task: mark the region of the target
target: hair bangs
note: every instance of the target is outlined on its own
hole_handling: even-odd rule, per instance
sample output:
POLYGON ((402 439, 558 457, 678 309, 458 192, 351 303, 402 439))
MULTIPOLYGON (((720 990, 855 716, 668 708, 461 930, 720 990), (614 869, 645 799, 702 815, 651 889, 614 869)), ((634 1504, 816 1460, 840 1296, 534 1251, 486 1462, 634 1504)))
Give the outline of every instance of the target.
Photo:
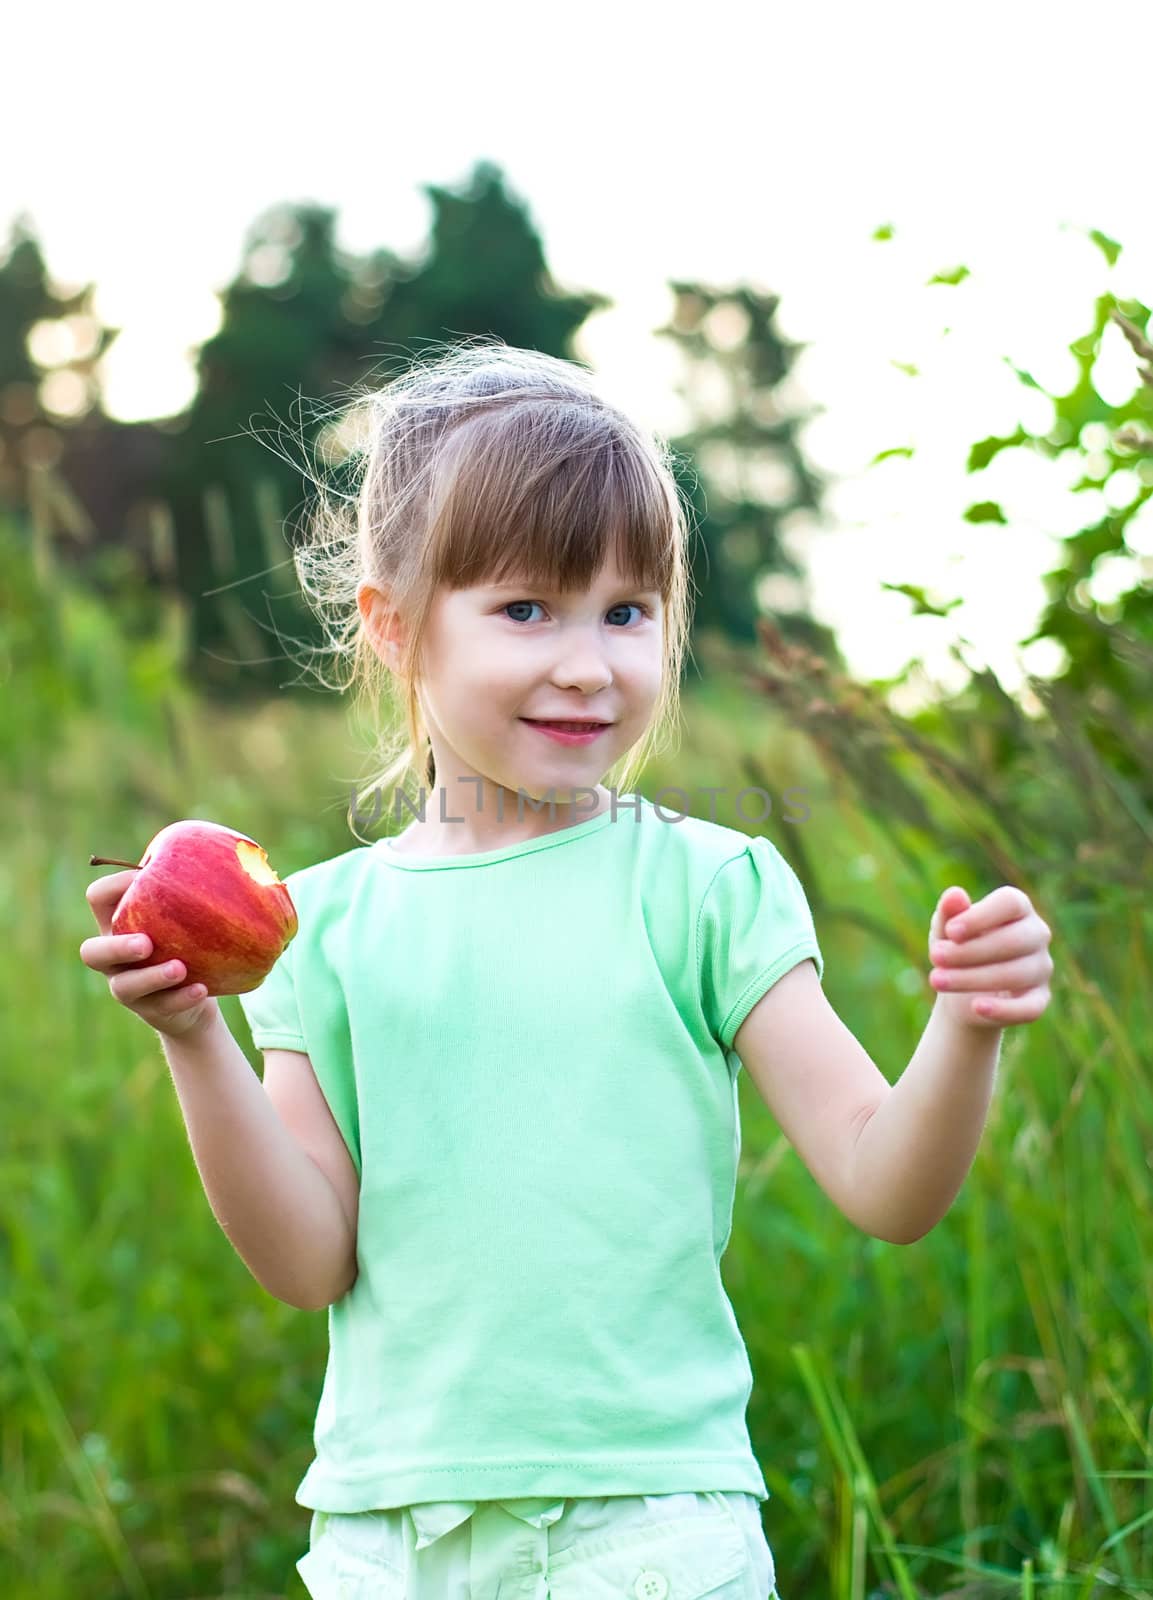
POLYGON ((516 404, 472 416, 456 430, 439 463, 443 483, 431 541, 436 582, 450 588, 521 582, 547 592, 581 592, 591 587, 607 563, 614 563, 626 584, 670 596, 676 576, 677 526, 665 483, 610 411, 579 404, 538 403, 516 404))

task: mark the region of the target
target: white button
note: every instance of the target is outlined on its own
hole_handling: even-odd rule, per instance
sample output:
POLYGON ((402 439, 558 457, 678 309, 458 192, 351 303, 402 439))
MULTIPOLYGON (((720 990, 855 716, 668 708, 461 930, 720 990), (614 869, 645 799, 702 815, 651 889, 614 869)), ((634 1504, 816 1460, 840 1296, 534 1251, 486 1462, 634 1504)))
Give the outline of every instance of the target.
POLYGON ((668 1582, 661 1573, 651 1570, 645 1570, 637 1579, 634 1586, 634 1594, 637 1600, 665 1600, 669 1592, 668 1582))

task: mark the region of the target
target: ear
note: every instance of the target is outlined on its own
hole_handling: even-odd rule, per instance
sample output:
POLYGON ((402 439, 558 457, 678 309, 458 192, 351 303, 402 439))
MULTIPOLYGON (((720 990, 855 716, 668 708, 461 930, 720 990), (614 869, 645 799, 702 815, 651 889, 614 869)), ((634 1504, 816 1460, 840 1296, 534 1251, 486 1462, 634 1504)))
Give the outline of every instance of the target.
POLYGON ((390 604, 390 592, 387 588, 374 585, 365 580, 358 585, 356 593, 357 606, 374 651, 386 666, 395 671, 399 665, 401 644, 403 640, 403 629, 397 610, 390 604))

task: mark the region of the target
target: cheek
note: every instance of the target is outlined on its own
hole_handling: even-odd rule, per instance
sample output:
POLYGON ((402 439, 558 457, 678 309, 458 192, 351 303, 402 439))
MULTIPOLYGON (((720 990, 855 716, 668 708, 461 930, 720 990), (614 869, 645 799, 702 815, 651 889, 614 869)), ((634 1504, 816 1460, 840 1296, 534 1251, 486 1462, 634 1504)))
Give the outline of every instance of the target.
POLYGON ((663 677, 663 663, 659 658, 648 662, 641 676, 642 690, 651 700, 655 700, 659 695, 661 690, 663 677))

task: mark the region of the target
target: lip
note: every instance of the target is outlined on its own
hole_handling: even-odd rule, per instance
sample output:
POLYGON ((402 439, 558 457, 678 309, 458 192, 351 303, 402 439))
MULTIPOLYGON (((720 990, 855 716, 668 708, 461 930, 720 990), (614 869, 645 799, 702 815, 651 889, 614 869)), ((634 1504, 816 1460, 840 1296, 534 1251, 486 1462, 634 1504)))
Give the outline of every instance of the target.
POLYGON ((606 732, 614 724, 608 723, 592 723, 589 719, 575 718, 557 719, 567 722, 589 722, 588 731, 579 733, 564 730, 550 725, 542 719, 521 718, 522 722, 557 742, 569 745, 590 745, 597 737, 606 732))

